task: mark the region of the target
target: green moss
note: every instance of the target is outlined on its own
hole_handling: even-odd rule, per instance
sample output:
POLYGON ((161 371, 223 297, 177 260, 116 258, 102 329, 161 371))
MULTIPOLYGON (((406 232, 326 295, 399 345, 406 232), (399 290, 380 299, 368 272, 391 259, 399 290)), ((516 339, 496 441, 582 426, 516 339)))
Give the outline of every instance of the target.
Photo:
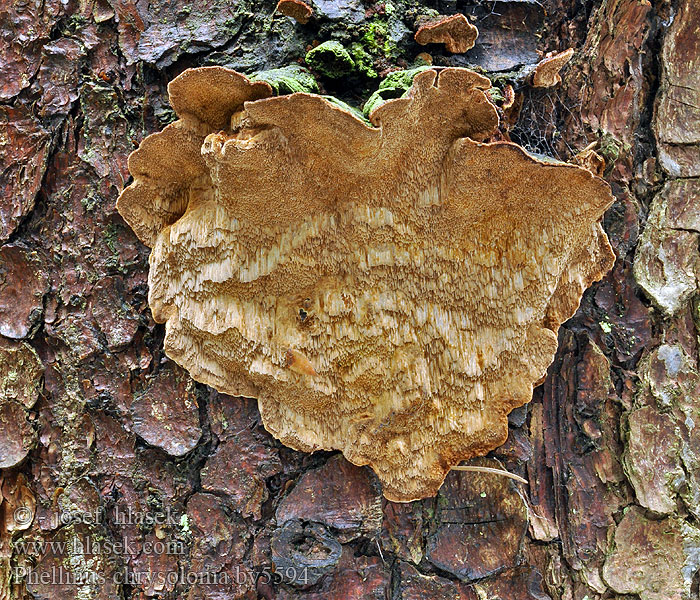
POLYGON ((105 239, 105 243, 108 247, 112 253, 118 256, 118 252, 116 247, 116 243, 119 231, 117 226, 113 223, 109 223, 105 229, 104 237, 105 239))
POLYGON ((394 57, 397 52, 397 48, 396 43, 391 40, 389 36, 389 26, 387 20, 378 18, 369 24, 368 28, 362 36, 361 41, 365 48, 374 53, 380 53, 389 58, 394 57))
POLYGON ((358 109, 338 99, 333 96, 326 95, 322 96, 331 103, 348 112, 349 112, 359 119, 366 123, 366 124, 371 125, 369 121, 362 112, 358 109))
POLYGON ((368 117, 373 110, 388 100, 401 97, 409 90, 416 75, 430 68, 426 65, 407 70, 396 71, 389 74, 380 84, 378 89, 372 94, 363 107, 363 114, 368 117))
POLYGON ((241 25, 240 18, 229 18, 223 21, 223 26, 225 31, 231 35, 236 35, 240 31, 241 25))
POLYGON ((68 35, 74 34, 87 25, 88 21, 87 17, 77 14, 75 14, 70 16, 66 23, 64 33, 68 35))
POLYGON ((361 39, 362 43, 368 48, 372 50, 377 50, 380 46, 380 40, 377 40, 378 36, 386 35, 386 22, 377 20, 370 23, 368 28, 363 35, 361 39))
POLYGON ((400 88, 406 91, 411 88, 415 76, 424 71, 430 69, 430 67, 426 65, 406 70, 395 71, 388 74, 384 80, 380 84, 379 89, 388 88, 400 88))
POLYGON ((81 203, 84 209, 89 212, 93 211, 99 202, 99 199, 93 191, 89 191, 87 195, 81 198, 81 203))
POLYGON ((306 55, 306 61, 307 65, 322 74, 330 78, 338 78, 348 74, 355 69, 355 64, 352 58, 346 49, 338 41, 327 41, 309 51, 306 55))
POLYGON ((476 65, 470 65, 469 68, 489 78, 493 87, 498 87, 502 89, 509 84, 513 85, 516 81, 522 77, 521 71, 510 71, 495 73, 491 73, 484 70, 483 68, 476 65))
POLYGON ((600 140, 600 152, 607 162, 615 162, 619 157, 622 146, 622 143, 612 135, 606 132, 602 136, 600 140))
POLYGON ((600 138, 599 147, 599 152, 606 162, 605 175, 609 174, 622 153, 626 153, 631 150, 631 146, 623 143, 608 132, 604 132, 600 138))
POLYGON ((386 58, 397 56, 397 46, 390 33, 392 26, 398 17, 395 6, 390 2, 385 2, 383 13, 376 14, 365 30, 361 38, 363 45, 370 51, 383 54, 386 58))
POLYGON ((173 109, 168 106, 160 105, 154 108, 154 115, 158 120, 160 124, 164 127, 177 120, 177 116, 173 109))
POLYGON ((505 99, 500 89, 496 87, 492 87, 487 90, 491 100, 495 103, 499 102, 503 102, 505 99))
POLYGON ((191 529, 188 516, 185 512, 181 517, 179 523, 182 534, 186 536, 191 536, 191 529))
POLYGON ((363 106, 363 114, 367 117, 378 107, 388 100, 401 97, 405 91, 399 88, 383 88, 375 91, 363 106))
POLYGON ((370 22, 361 26, 354 35, 359 37, 349 48, 357 67, 357 71, 369 78, 378 78, 378 71, 377 64, 382 64, 386 67, 387 61, 394 63, 400 55, 398 43, 407 33, 394 4, 386 2, 382 13, 375 14, 370 22))
POLYGON ((283 95, 297 92, 318 93, 319 89, 316 81, 312 74, 306 69, 298 65, 289 65, 285 67, 259 72, 249 78, 253 81, 265 81, 271 86, 275 95, 283 95))
POLYGON ((369 78, 373 79, 379 76, 374 66, 374 60, 371 54, 368 53, 360 42, 354 42, 351 46, 350 50, 358 72, 359 72, 369 78))

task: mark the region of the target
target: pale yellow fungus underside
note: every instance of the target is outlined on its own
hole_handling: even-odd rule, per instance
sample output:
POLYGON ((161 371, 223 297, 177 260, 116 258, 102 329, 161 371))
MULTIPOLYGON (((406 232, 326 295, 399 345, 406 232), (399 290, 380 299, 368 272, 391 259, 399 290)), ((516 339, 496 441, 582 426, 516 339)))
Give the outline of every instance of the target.
POLYGON ((583 291, 611 267, 614 256, 599 221, 613 199, 606 183, 580 167, 539 162, 511 143, 482 143, 497 127, 497 113, 485 94, 489 80, 463 68, 420 72, 406 98, 388 101, 371 113, 371 126, 320 96, 300 93, 271 98, 269 88, 226 69, 214 67, 189 70, 170 83, 170 94, 180 120, 146 139, 128 162, 135 180, 120 196, 118 209, 142 240, 151 246, 149 301, 156 321, 166 323, 165 352, 199 380, 225 393, 257 398, 265 427, 287 445, 300 450, 339 449, 353 464, 369 464, 381 479, 387 499, 406 501, 434 495, 452 465, 500 446, 507 436, 507 413, 528 401, 555 354, 557 328, 576 311, 583 291))

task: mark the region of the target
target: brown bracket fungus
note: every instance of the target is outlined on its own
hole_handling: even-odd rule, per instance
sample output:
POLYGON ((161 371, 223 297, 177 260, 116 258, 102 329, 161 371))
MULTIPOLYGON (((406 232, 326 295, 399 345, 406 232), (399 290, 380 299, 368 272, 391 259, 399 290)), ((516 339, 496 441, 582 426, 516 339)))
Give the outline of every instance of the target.
POLYGON ((597 142, 594 142, 573 157, 575 163, 590 171, 595 175, 602 177, 606 166, 604 158, 592 149, 597 146, 597 142))
POLYGON ((286 16, 294 18, 299 24, 307 24, 312 14, 312 10, 310 6, 301 0, 280 0, 276 6, 276 11, 286 16))
POLYGON ((448 52, 453 53, 464 53, 473 47, 478 35, 478 29, 470 23, 466 16, 462 14, 457 14, 447 17, 441 17, 437 20, 430 21, 420 26, 414 37, 415 41, 423 46, 431 43, 444 44, 448 52))
POLYGON ((485 94, 490 80, 463 68, 430 69, 417 75, 407 96, 385 102, 370 113, 371 125, 319 95, 302 93, 270 98, 270 87, 218 66, 185 71, 168 86, 179 120, 146 139, 128 161, 135 180, 121 195, 117 208, 141 239, 150 246, 149 301, 155 320, 166 324, 165 351, 196 379, 230 395, 257 398, 265 427, 285 444, 299 450, 340 449, 351 463, 371 466, 382 481, 385 497, 403 502, 435 494, 452 465, 500 446, 507 437, 507 413, 531 399, 533 386, 542 380, 555 352, 559 325, 574 314, 584 290, 611 267, 614 257, 599 220, 613 200, 607 184, 579 166, 539 162, 511 142, 483 143, 497 127, 497 113, 485 94))
POLYGON ((532 83, 533 87, 546 88, 555 86, 561 83, 562 79, 559 73, 563 67, 567 64, 574 54, 573 47, 563 52, 551 54, 547 56, 536 65, 532 77, 532 83))

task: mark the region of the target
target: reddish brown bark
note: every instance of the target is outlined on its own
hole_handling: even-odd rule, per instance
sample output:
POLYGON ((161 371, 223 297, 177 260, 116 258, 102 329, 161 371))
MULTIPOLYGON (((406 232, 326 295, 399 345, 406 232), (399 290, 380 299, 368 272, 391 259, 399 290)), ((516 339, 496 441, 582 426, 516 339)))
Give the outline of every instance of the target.
MULTIPOLYGON (((223 396, 195 382, 162 354, 163 329, 152 321, 147 302, 148 252, 115 211, 115 200, 129 178, 125 159, 143 138, 173 119, 166 98, 166 83, 190 65, 225 64, 248 73, 302 62, 307 49, 334 36, 351 49, 372 31, 376 44, 364 47, 375 72, 411 65, 423 48, 412 42, 415 24, 426 17, 456 12, 454 3, 389 2, 315 0, 313 18, 304 26, 274 12, 274 2, 139 3, 131 0, 31 1, 0 6, 0 161, 0 378, 0 598, 405 599, 591 599, 633 594, 647 600, 697 596, 700 501, 698 313, 700 158, 699 4, 693 0, 560 0, 458 4, 481 31, 474 48, 462 56, 431 48, 433 65, 483 66, 499 89, 511 84, 517 97, 503 120, 503 134, 531 149, 568 161, 588 146, 605 160, 604 176, 618 199, 603 221, 618 258, 613 271, 586 293, 578 313, 560 330, 558 355, 530 404, 511 414, 509 441, 483 461, 503 465, 529 479, 528 487, 488 475, 452 472, 436 498, 402 505, 383 500, 374 474, 328 453, 308 455, 286 449, 262 429, 255 401, 223 396), (576 51, 556 88, 531 89, 527 79, 539 57, 571 47, 576 51)), ((323 90, 357 105, 378 83, 359 70, 344 80, 317 78, 323 90)))

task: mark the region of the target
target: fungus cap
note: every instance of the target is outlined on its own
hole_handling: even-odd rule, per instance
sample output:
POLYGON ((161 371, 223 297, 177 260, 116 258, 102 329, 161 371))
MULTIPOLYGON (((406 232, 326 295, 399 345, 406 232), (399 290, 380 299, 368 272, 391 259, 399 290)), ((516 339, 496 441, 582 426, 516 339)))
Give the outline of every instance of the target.
POLYGON ((574 49, 571 48, 563 52, 556 53, 546 57, 536 65, 532 77, 532 86, 542 88, 553 87, 561 83, 562 80, 560 74, 561 69, 567 64, 574 54, 574 49))
POLYGON ((286 16, 294 18, 299 24, 307 24, 312 14, 312 10, 310 6, 301 0, 279 0, 275 10, 286 16))
POLYGON ((573 156, 575 162, 582 167, 587 169, 597 176, 602 177, 605 171, 606 166, 604 158, 592 149, 591 148, 587 148, 573 156))
POLYGON ((117 208, 141 239, 150 246, 149 301, 155 320, 166 324, 165 352, 200 381, 231 395, 257 398, 265 427, 287 445, 302 451, 340 449, 351 463, 371 466, 380 478, 387 499, 407 501, 434 495, 451 467, 468 458, 484 454, 506 441, 508 412, 530 400, 533 386, 541 381, 555 353, 559 325, 574 314, 584 290, 612 266, 613 254, 599 221, 613 199, 607 184, 581 167, 540 162, 509 142, 483 143, 497 127, 497 113, 484 91, 491 85, 487 79, 464 68, 433 69, 417 74, 407 96, 385 102, 371 112, 369 124, 321 96, 305 93, 269 98, 269 89, 219 67, 186 71, 169 85, 180 120, 145 140, 129 161, 135 181, 120 196, 117 208))
POLYGON ((462 53, 466 52, 473 47, 478 35, 478 29, 470 23, 466 16, 462 14, 457 14, 450 16, 444 16, 421 25, 414 37, 415 41, 422 45, 433 43, 444 44, 446 49, 452 53, 462 53))

